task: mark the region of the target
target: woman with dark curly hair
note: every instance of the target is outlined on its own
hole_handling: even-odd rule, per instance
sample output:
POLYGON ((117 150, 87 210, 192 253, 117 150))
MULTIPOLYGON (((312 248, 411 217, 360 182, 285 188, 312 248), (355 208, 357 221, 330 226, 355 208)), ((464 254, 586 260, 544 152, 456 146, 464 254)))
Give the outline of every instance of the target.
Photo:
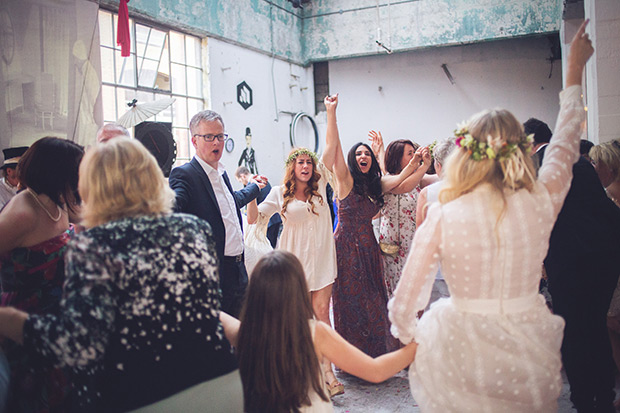
POLYGON ((327 126, 326 147, 323 157, 326 166, 334 165, 332 169, 335 175, 339 208, 339 221, 335 235, 335 242, 338 259, 338 276, 333 289, 334 313, 334 322, 336 330, 349 342, 373 358, 397 348, 398 344, 390 335, 387 314, 387 295, 383 277, 383 265, 379 248, 372 227, 372 217, 376 215, 385 203, 383 194, 393 189, 416 170, 419 164, 419 158, 412 158, 398 175, 381 176, 380 166, 370 147, 362 143, 355 144, 349 151, 346 164, 339 137, 336 119, 336 109, 338 102, 338 95, 326 97, 324 101, 327 109, 327 126))
MULTIPOLYGON (((257 232, 263 234, 271 214, 278 213, 282 216, 283 227, 277 248, 293 253, 301 262, 305 273, 314 312, 319 320, 329 324, 329 305, 333 283, 337 276, 336 254, 331 226, 331 218, 327 199, 326 188, 330 173, 314 153, 305 148, 295 148, 290 153, 286 161, 285 174, 282 185, 273 187, 266 199, 258 206, 259 214, 257 232)), ((343 393, 343 386, 336 380, 329 361, 325 360, 323 367, 331 395, 343 393)))

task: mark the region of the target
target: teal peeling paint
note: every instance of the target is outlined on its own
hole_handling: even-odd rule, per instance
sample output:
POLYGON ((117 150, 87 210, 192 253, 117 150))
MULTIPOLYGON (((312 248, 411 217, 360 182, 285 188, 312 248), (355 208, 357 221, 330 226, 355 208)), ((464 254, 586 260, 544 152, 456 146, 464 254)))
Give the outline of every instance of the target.
MULTIPOLYGON (((278 57, 300 63, 338 58, 384 53, 375 43, 377 28, 376 0, 313 0, 302 10, 293 8, 288 0, 269 0, 274 6, 264 0, 132 0, 129 4, 130 11, 147 16, 164 24, 231 41, 269 54, 274 53, 278 57), (274 43, 270 44, 272 25, 274 43)), ((485 41, 497 39, 555 32, 559 30, 562 7, 560 0, 419 0, 407 2, 391 2, 391 49, 396 52, 428 47, 485 41)), ((383 42, 388 42, 388 7, 380 7, 383 42)), ((387 0, 379 0, 382 6, 387 5, 387 0)))

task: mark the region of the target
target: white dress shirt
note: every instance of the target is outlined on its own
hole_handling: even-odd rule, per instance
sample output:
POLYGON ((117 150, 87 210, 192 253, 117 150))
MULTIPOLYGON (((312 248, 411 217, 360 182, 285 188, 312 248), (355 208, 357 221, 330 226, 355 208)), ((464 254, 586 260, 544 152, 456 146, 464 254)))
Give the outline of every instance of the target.
POLYGON ((218 163, 218 169, 216 170, 197 156, 195 157, 202 167, 210 181, 218 204, 225 229, 225 241, 224 256, 236 256, 242 254, 244 250, 244 244, 243 237, 238 217, 236 212, 237 210, 235 201, 232 194, 227 188, 222 175, 226 172, 222 163, 218 163))

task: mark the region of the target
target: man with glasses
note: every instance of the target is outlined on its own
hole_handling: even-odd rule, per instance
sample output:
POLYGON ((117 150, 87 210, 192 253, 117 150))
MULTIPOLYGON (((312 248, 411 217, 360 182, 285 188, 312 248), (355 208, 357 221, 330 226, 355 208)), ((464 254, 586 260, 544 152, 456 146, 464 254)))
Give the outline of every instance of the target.
POLYGON ((248 203, 248 215, 258 214, 256 198, 267 182, 266 177, 254 176, 252 182, 240 191, 233 190, 223 164, 220 163, 226 138, 223 119, 216 112, 205 110, 194 115, 189 126, 196 155, 189 163, 173 169, 170 175, 169 182, 176 195, 175 211, 192 214, 207 221, 211 226, 219 263, 220 286, 222 290, 222 310, 234 316, 238 317, 248 278, 244 262, 244 244, 240 208, 248 203))

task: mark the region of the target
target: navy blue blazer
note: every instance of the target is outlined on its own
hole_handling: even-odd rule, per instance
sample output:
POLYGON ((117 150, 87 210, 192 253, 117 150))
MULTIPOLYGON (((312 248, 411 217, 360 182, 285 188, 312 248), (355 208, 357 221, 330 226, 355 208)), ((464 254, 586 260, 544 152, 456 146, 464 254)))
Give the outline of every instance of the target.
MULTIPOLYGON (((224 252, 226 233, 218 203, 209 178, 195 156, 189 163, 172 169, 169 179, 169 184, 176 194, 175 212, 182 212, 194 215, 207 221, 211 226, 215 241, 218 258, 221 262, 224 252)), ((233 191, 228 177, 225 172, 223 176, 226 186, 233 196, 235 201, 237 214, 241 228, 243 227, 240 209, 259 195, 260 191, 256 184, 250 184, 238 191, 233 191)))

